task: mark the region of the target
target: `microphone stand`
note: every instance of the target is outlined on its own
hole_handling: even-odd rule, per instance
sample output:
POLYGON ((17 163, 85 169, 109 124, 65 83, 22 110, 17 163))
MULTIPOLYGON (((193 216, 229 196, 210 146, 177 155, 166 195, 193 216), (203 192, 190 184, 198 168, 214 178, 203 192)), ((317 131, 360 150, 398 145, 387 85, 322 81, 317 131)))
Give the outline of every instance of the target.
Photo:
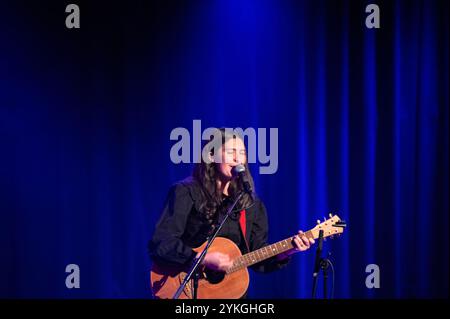
POLYGON ((326 258, 321 258, 320 267, 322 269, 324 281, 323 285, 324 293, 324 298, 327 299, 328 294, 327 289, 328 273, 328 269, 330 262, 330 260, 326 258))
POLYGON ((181 293, 184 289, 191 278, 193 277, 193 299, 197 299, 198 282, 200 275, 198 269, 212 243, 228 218, 239 200, 241 199, 245 192, 241 191, 235 199, 232 205, 231 205, 223 219, 221 221, 218 227, 215 228, 212 236, 208 237, 207 243, 205 247, 198 258, 195 258, 193 263, 189 271, 187 276, 185 277, 183 282, 178 289, 174 295, 172 299, 178 299, 181 293))
POLYGON ((328 258, 322 258, 321 256, 323 245, 323 230, 319 230, 319 241, 318 246, 316 251, 316 255, 314 269, 313 278, 313 282, 312 299, 316 298, 317 282, 319 271, 322 270, 324 279, 323 286, 324 299, 328 298, 327 286, 328 276, 328 268, 331 262, 328 258))
POLYGON ((321 262, 322 259, 321 256, 323 244, 323 230, 319 230, 319 238, 318 245, 316 251, 316 255, 314 269, 313 276, 313 280, 312 299, 316 298, 317 283, 318 275, 320 270, 321 262))

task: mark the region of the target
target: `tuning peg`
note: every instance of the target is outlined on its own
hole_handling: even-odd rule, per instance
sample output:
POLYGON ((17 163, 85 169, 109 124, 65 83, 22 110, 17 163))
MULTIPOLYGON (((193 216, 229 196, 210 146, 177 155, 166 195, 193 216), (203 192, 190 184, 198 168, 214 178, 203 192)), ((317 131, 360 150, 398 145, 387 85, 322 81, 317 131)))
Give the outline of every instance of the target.
POLYGON ((317 223, 318 224, 322 223, 321 222, 318 218, 317 223))
POLYGON ((326 217, 323 217, 324 221, 326 221, 326 217))
POLYGON ((329 213, 329 217, 332 218, 333 217, 332 213, 329 213))

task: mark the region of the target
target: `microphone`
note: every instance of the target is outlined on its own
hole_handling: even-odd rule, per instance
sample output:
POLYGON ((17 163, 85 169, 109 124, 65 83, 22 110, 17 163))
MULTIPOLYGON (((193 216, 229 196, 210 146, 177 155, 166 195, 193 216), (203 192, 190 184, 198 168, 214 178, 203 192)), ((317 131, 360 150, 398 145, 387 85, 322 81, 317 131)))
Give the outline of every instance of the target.
POLYGON ((243 185, 244 191, 249 194, 252 195, 252 188, 247 176, 245 166, 241 164, 234 166, 232 170, 232 174, 234 177, 238 177, 241 181, 243 185))

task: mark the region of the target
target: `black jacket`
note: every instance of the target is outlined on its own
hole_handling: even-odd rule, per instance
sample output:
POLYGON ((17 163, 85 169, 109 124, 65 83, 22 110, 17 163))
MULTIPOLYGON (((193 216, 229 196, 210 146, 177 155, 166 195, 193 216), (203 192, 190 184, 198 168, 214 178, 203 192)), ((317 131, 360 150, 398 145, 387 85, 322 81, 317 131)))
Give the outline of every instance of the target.
MULTIPOLYGON (((173 185, 169 191, 161 217, 156 226, 153 236, 148 245, 150 256, 153 260, 168 264, 185 265, 191 262, 197 254, 192 250, 205 242, 211 227, 199 209, 200 201, 200 186, 193 179, 187 179, 173 185)), ((253 205, 246 209, 246 238, 250 251, 258 249, 267 245, 268 227, 266 208, 260 199, 256 199, 253 205)), ((239 209, 236 209, 228 219, 219 233, 218 236, 230 239, 238 246, 243 254, 248 252, 247 245, 243 238, 242 232, 239 223, 239 209)), ((274 257, 252 266, 251 268, 260 272, 269 272, 283 267, 290 259, 279 261, 274 257)))

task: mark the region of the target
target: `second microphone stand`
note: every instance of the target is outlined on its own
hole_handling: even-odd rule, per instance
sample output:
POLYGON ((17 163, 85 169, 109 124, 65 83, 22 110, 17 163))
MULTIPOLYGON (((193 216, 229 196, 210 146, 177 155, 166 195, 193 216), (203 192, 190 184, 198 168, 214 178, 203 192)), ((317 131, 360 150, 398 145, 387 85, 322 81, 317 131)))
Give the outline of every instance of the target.
POLYGON ((313 276, 313 280, 312 299, 316 298, 317 282, 318 276, 321 269, 323 273, 324 283, 323 290, 324 288, 324 298, 327 299, 327 291, 328 273, 328 269, 330 262, 330 260, 326 258, 322 258, 321 256, 323 247, 323 230, 320 230, 319 233, 318 246, 317 246, 315 262, 313 276))

